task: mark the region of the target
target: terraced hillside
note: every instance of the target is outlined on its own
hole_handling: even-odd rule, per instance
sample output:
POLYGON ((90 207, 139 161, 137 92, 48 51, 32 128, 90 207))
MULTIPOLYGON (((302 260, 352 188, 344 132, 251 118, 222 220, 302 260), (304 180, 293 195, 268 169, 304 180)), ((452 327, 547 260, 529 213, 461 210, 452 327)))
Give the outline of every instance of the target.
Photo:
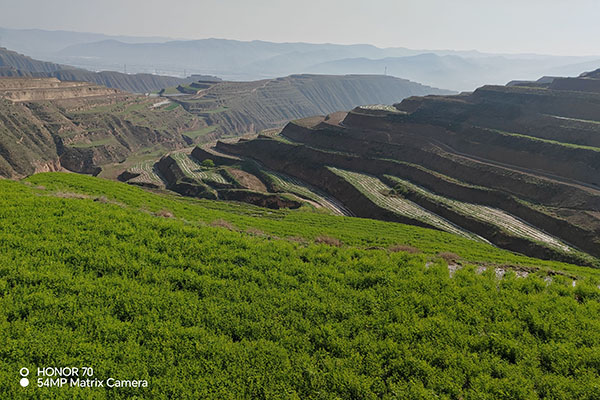
POLYGON ((215 165, 213 161, 201 163, 194 155, 184 152, 174 152, 162 158, 155 166, 165 181, 167 188, 183 195, 211 199, 234 200, 274 209, 285 208, 299 208, 303 203, 287 193, 270 193, 261 180, 247 170, 252 168, 246 163, 239 163, 235 162, 228 165, 215 165))
POLYGON ((54 78, 0 78, 0 177, 19 177, 42 171, 67 169, 71 171, 98 175, 105 166, 108 177, 114 177, 128 167, 149 158, 155 160, 168 151, 190 145, 201 140, 202 136, 188 137, 185 133, 207 128, 203 121, 187 112, 176 104, 156 98, 129 94, 121 91, 83 82, 64 82, 54 78))
POLYGON ((409 223, 469 235, 507 249, 542 258, 566 260, 597 264, 600 256, 600 111, 600 94, 593 90, 598 81, 593 73, 577 78, 577 83, 565 88, 558 78, 543 84, 536 82, 507 86, 485 86, 472 93, 453 96, 410 97, 393 107, 358 107, 341 119, 339 115, 295 121, 287 125, 280 135, 260 137, 235 143, 219 142, 214 149, 221 153, 254 160, 267 169, 285 174, 320 189, 336 199, 357 216, 409 223))
POLYGON ((266 129, 282 126, 290 120, 350 109, 358 105, 375 104, 390 104, 414 95, 441 94, 450 92, 433 88, 409 81, 388 76, 362 75, 333 76, 321 75, 293 75, 289 77, 249 82, 214 82, 200 81, 163 90, 160 95, 166 96, 179 103, 188 111, 205 119, 208 125, 218 127, 221 134, 234 135, 259 132, 266 129))
POLYGON ((594 269, 529 258, 445 232, 387 222, 289 210, 270 210, 253 206, 157 194, 117 182, 76 174, 44 173, 20 181, 0 180, 0 365, 1 399, 166 399, 170 398, 231 399, 282 398, 303 399, 486 398, 507 400, 545 398, 595 400, 600 395, 598 361, 600 345, 600 272, 594 269), (90 366, 96 379, 138 379, 147 382, 139 387, 39 387, 34 379, 26 389, 19 384, 19 370, 26 366, 31 372, 50 364, 90 366))
MULTIPOLYGON (((161 98, 137 96, 94 84, 71 81, 66 82, 53 78, 0 78, 0 99, 11 100, 2 105, 5 117, 2 121, 0 138, 4 149, 0 154, 0 176, 23 176, 34 172, 64 168, 72 171, 91 174, 101 173, 103 177, 126 180, 153 187, 165 185, 153 174, 145 174, 138 171, 147 168, 148 161, 156 161, 169 151, 208 142, 224 136, 238 136, 245 132, 283 126, 288 120, 370 102, 399 100, 411 94, 436 93, 440 91, 414 83, 389 77, 334 77, 298 76, 267 81, 236 83, 232 82, 198 81, 178 87, 177 93, 186 92, 195 93, 188 96, 165 96, 161 98)), ((22 60, 16 57, 35 71, 52 67, 32 60, 22 60)), ((75 80, 79 75, 70 72, 63 75, 75 80)))
POLYGON ((47 100, 79 99, 84 99, 88 97, 117 95, 120 91, 84 82, 64 82, 54 78, 2 78, 0 81, 0 98, 17 102, 47 100))

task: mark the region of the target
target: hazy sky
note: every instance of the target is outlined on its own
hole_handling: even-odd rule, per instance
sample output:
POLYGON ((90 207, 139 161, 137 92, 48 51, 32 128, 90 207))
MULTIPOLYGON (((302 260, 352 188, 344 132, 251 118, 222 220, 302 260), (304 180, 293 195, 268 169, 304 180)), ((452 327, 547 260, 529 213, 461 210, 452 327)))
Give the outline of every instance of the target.
POLYGON ((258 39, 281 42, 286 41, 348 43, 368 43, 383 47, 406 47, 418 49, 474 49, 493 52, 528 52, 571 55, 600 55, 600 0, 297 0, 15 0, 0 0, 0 26, 14 28, 28 28, 57 29, 139 36, 161 36, 196 39, 212 37, 246 40, 258 39))

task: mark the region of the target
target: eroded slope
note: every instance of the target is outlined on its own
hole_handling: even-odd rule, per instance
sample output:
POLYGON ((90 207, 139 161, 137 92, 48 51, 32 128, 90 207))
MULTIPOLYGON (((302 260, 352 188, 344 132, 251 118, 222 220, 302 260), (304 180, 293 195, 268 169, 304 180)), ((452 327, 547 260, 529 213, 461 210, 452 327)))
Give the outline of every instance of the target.
POLYGON ((204 123, 175 104, 166 104, 160 99, 133 95, 113 89, 82 82, 63 82, 53 78, 0 78, 0 177, 19 177, 42 171, 65 169, 76 172, 96 174, 107 164, 123 162, 139 152, 159 151, 163 152, 193 144, 195 139, 183 134, 207 127, 204 123))

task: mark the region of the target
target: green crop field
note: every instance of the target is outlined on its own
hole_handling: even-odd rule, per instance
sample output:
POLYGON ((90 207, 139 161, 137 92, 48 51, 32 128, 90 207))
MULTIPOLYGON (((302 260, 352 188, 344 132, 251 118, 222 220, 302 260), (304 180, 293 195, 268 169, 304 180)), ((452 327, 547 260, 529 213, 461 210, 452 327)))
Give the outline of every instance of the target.
POLYGON ((97 140, 88 142, 80 142, 74 143, 69 147, 80 148, 89 148, 106 145, 115 143, 118 141, 113 137, 109 137, 97 140))
MULTIPOLYGON (((484 128, 478 127, 478 128, 504 136, 509 136, 521 138, 536 142, 544 143, 559 146, 576 149, 588 150, 596 152, 600 152, 600 148, 591 146, 580 145, 571 143, 562 142, 554 140, 546 139, 528 135, 520 134, 521 133, 508 132, 496 129, 484 128)), ((583 120, 574 120, 580 122, 583 120)), ((584 121, 587 122, 592 122, 590 121, 584 121)))
POLYGON ((243 204, 191 199, 151 192, 116 182, 74 174, 44 173, 20 181, 0 180, 0 376, 1 399, 366 399, 599 399, 600 391, 600 271, 556 262, 535 260, 453 234, 392 223, 302 211, 268 210, 243 204), (147 379, 148 388, 38 388, 36 380, 27 389, 19 386, 19 369, 48 366, 90 366, 98 379, 147 379), (451 277, 441 252, 454 252, 462 265, 451 277), (339 247, 322 244, 324 235, 341 240, 339 247), (517 277, 514 266, 530 270, 528 277, 517 277), (508 272, 500 279, 493 270, 502 265, 508 272), (411 252, 387 249, 400 244, 411 252))
POLYGON ((166 111, 171 111, 177 108, 178 106, 179 108, 179 104, 177 103, 172 103, 170 104, 163 109, 166 111))
POLYGON ((350 215, 350 211, 348 210, 334 198, 313 187, 308 187, 297 179, 282 173, 271 171, 266 172, 278 187, 287 192, 302 197, 300 198, 308 199, 316 203, 321 207, 328 210, 336 215, 350 215))
POLYGON ((205 134, 211 133, 216 130, 219 126, 217 125, 213 125, 198 130, 185 132, 183 134, 188 137, 192 139, 194 139, 200 136, 207 135, 205 134))
POLYGON ((188 154, 183 152, 172 153, 172 156, 185 174, 190 177, 203 181, 210 182, 215 182, 221 184, 225 184, 229 183, 221 173, 216 168, 208 169, 188 154))

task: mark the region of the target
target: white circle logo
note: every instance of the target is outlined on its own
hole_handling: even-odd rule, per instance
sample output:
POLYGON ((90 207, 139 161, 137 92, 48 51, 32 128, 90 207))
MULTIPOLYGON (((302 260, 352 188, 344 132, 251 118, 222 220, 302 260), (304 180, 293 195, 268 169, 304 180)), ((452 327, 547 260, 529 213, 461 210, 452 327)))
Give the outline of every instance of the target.
POLYGON ((25 377, 29 375, 29 371, 28 369, 24 367, 25 368, 21 368, 19 372, 22 377, 25 377))
POLYGON ((20 381, 20 385, 23 387, 27 387, 29 384, 29 380, 26 378, 22 378, 20 381))

